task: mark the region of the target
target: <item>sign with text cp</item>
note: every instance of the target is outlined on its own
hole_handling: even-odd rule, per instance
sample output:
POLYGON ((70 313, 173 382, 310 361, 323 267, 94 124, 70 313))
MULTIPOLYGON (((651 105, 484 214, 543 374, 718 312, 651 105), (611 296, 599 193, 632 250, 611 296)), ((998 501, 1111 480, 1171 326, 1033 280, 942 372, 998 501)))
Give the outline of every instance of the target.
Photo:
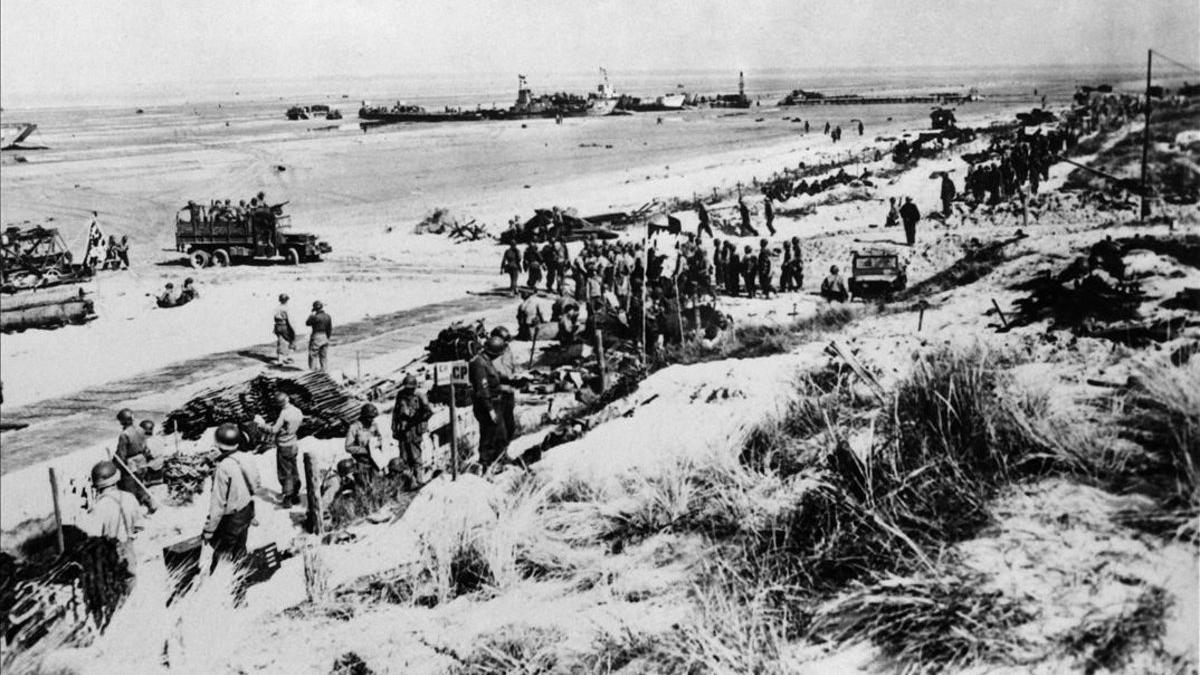
POLYGON ((468 365, 466 361, 460 360, 456 361, 440 362, 434 364, 435 386, 465 385, 468 384, 468 365))

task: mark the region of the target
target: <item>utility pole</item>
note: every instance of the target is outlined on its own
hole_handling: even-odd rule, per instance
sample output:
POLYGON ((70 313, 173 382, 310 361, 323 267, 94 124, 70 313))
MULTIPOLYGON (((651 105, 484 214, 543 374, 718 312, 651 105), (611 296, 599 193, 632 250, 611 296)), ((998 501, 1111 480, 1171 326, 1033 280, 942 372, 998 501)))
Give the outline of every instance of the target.
POLYGON ((1147 55, 1146 90, 1144 107, 1145 119, 1143 137, 1141 174, 1141 194, 1139 223, 1144 224, 1149 211, 1147 169, 1150 144, 1151 112, 1151 74, 1153 50, 1149 49, 1147 55))

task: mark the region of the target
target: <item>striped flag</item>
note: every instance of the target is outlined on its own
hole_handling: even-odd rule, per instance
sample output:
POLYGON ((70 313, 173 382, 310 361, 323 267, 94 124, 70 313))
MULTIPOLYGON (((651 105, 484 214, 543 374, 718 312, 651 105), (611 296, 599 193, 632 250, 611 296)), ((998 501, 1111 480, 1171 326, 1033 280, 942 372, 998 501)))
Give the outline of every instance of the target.
POLYGON ((107 258, 107 251, 105 243, 105 236, 96 219, 94 217, 89 228, 87 244, 84 257, 84 263, 89 267, 97 267, 107 258))

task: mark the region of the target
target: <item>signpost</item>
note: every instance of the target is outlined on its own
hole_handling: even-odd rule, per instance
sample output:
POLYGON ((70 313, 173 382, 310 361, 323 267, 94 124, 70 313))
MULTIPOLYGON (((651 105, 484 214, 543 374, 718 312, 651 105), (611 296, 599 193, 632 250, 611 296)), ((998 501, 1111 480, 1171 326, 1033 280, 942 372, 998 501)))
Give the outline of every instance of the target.
POLYGON ((455 389, 455 385, 469 385, 467 361, 459 360, 457 361, 439 362, 434 364, 435 386, 445 386, 449 388, 451 469, 452 479, 456 480, 459 473, 459 462, 457 422, 457 407, 455 389))

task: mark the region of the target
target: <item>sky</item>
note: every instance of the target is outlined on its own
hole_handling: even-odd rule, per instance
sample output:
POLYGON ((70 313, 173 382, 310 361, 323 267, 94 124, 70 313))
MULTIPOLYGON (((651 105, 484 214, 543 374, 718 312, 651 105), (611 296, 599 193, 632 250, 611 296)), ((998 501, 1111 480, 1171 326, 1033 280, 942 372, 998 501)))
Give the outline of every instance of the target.
POLYGON ((0 93, 24 95, 166 84, 325 77, 453 73, 592 72, 602 64, 612 71, 829 68, 833 67, 1006 66, 1079 64, 1138 65, 1150 46, 1182 62, 1200 65, 1200 0, 700 0, 98 0, 4 0, 0 5, 0 93))

